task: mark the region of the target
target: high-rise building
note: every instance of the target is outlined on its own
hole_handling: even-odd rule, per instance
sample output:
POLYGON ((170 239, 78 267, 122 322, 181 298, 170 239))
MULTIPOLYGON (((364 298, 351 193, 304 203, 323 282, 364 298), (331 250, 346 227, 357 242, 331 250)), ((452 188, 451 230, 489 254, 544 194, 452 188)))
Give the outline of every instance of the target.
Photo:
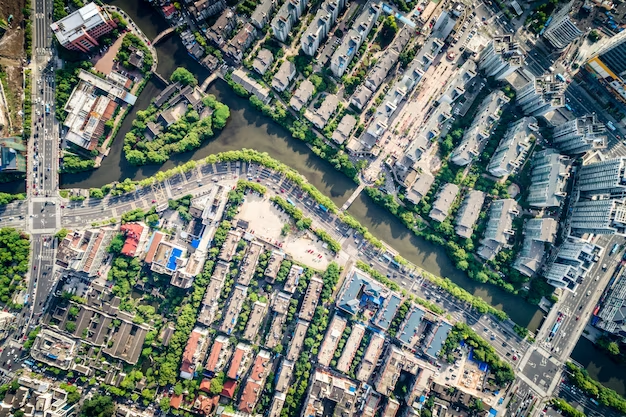
POLYGON ((626 196, 626 158, 611 159, 586 165, 580 168, 577 184, 578 188, 582 194, 592 195, 595 194, 608 194, 612 197, 621 197, 626 196))
POLYGON ((619 100, 626 103, 626 31, 622 31, 610 39, 587 63, 587 68, 597 75, 598 80, 619 100))
POLYGON ((567 181, 569 177, 569 158, 559 154, 555 149, 546 149, 535 154, 532 164, 531 181, 527 201, 530 206, 540 208, 559 207, 566 196, 566 191, 567 181))
POLYGON ((575 155, 584 153, 590 151, 605 149, 607 146, 607 138, 605 134, 606 128, 604 124, 598 122, 595 114, 585 116, 566 122, 555 127, 553 131, 553 145, 558 148, 560 152, 569 155, 575 155))
POLYGON ((526 221, 523 232, 524 236, 523 246, 513 266, 521 273, 527 276, 531 277, 538 271, 542 264, 546 249, 546 243, 551 244, 555 241, 558 223, 555 219, 549 218, 534 218, 526 221))
POLYGON ((51 24, 51 28, 60 44, 67 49, 85 52, 98 45, 99 47, 98 38, 110 32, 117 27, 116 23, 109 15, 106 10, 102 9, 94 3, 90 3, 58 21, 51 24))
POLYGON ((523 54, 518 43, 514 40, 514 36, 509 34, 495 36, 493 39, 483 50, 478 61, 479 68, 489 77, 493 76, 495 79, 500 80, 506 77, 522 66, 524 59, 523 54))
POLYGON ((275 37, 282 42, 286 42, 291 30, 303 13, 308 1, 309 0, 286 0, 281 7, 272 21, 271 26, 275 37))
POLYGON ((313 20, 304 33, 301 38, 301 47, 304 53, 310 56, 315 56, 316 52, 320 45, 326 38, 331 29, 345 5, 345 0, 326 0, 318 10, 313 20))
POLYGON ((520 166, 522 166, 525 160, 532 143, 532 139, 536 137, 538 128, 537 121, 534 117, 524 117, 509 127, 492 157, 488 166, 488 170, 492 175, 502 178, 516 173, 520 166))
POLYGON ((575 203, 570 220, 572 231, 582 234, 588 233, 601 234, 615 234, 626 235, 626 205, 625 201, 610 199, 593 200, 579 201, 575 203))
POLYGON ((576 238, 569 238, 559 249, 556 257, 548 267, 546 271, 545 276, 549 284, 555 287, 575 291, 586 275, 589 268, 593 265, 594 259, 600 249, 595 245, 576 238))
POLYGON ((569 14, 571 10, 571 3, 564 7, 557 13, 553 17, 545 30, 543 35, 549 42, 552 46, 558 50, 562 50, 568 46, 572 42, 583 34, 583 33, 569 17, 569 14))
POLYGON ((542 116, 555 109, 565 106, 565 98, 564 94, 567 84, 551 75, 544 76, 535 78, 523 86, 517 89, 516 101, 525 115, 536 116, 542 116))

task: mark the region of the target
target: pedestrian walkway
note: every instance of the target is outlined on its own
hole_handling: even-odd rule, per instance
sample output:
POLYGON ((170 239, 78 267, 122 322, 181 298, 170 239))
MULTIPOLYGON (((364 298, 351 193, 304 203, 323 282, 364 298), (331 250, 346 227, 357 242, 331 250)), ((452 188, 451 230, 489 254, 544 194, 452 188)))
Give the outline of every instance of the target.
POLYGON ((350 206, 360 194, 361 192, 366 186, 362 181, 359 186, 352 194, 349 198, 344 204, 341 208, 341 212, 347 210, 350 206))

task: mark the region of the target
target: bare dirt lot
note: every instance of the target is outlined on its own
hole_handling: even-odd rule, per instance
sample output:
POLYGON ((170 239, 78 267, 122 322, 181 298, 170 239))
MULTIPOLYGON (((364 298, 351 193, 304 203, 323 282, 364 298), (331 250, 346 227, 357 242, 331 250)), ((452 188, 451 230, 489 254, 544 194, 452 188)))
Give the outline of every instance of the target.
POLYGON ((4 22, 8 22, 9 16, 14 16, 6 33, 0 39, 0 56, 7 58, 19 59, 23 57, 24 42, 23 25, 23 15, 22 10, 25 6, 26 0, 0 0, 0 17, 4 22))
POLYGON ((7 30, 0 38, 0 77, 2 81, 5 96, 3 100, 8 108, 8 115, 4 106, 0 104, 0 109, 4 114, 0 117, 3 121, 3 125, 0 129, 0 135, 9 136, 19 134, 22 128, 22 119, 18 112, 22 108, 23 96, 22 87, 23 83, 22 66, 24 55, 24 26, 22 10, 26 5, 26 0, 0 0, 0 20, 8 26, 7 30), (9 24, 9 16, 13 17, 9 24), (6 119, 10 118, 10 122, 6 119))

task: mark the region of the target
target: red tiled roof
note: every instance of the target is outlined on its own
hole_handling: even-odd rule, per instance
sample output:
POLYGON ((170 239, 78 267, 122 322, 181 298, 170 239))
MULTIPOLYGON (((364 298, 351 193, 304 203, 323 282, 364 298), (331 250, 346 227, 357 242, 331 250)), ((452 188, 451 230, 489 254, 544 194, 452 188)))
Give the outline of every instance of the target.
POLYGON ((182 402, 183 396, 182 394, 180 395, 172 395, 170 401, 170 406, 173 408, 178 409, 182 402))
POLYGON ((159 243, 160 243, 164 236, 161 232, 155 232, 152 239, 151 244, 144 260, 145 263, 150 264, 153 262, 154 256, 158 247, 159 243))
POLYGON ((237 383, 236 381, 229 380, 223 383, 223 389, 221 395, 229 398, 233 398, 235 390, 237 383))
POLYGON ((250 373, 250 378, 256 381, 260 381, 264 380, 267 376, 267 371, 270 359, 259 354, 258 354, 255 360, 251 374, 250 373))
POLYGON ((227 374, 228 378, 235 379, 237 379, 237 375, 244 356, 244 351, 241 349, 236 349, 236 350, 231 360, 231 364, 227 374))
POLYGON ((200 336, 201 336, 199 332, 193 331, 190 336, 184 352, 183 354, 181 368, 180 368, 182 372, 192 373, 192 368, 190 367, 194 364, 193 357, 196 352, 197 347, 200 336))
POLYGON ((172 5, 167 5, 162 7, 162 10, 166 18, 172 15, 175 11, 176 10, 174 6, 172 5))
POLYGON ((219 355, 220 355, 223 345, 220 341, 215 341, 212 347, 211 352, 206 364, 205 369, 211 372, 215 372, 215 368, 219 359, 219 355))
POLYGON ((210 388, 211 382, 209 379, 205 378, 204 378, 201 383, 199 388, 200 390, 208 393, 210 392, 210 388))
POLYGON ((218 396, 209 397, 205 396, 199 396, 196 403, 197 407, 200 411, 206 415, 210 415, 213 410, 215 406, 217 406, 219 400, 218 396))
POLYGON ((238 408, 241 411, 250 414, 253 412, 254 408, 262 390, 262 386, 256 382, 248 379, 241 396, 238 408))
POLYGON ((121 230, 125 235, 126 239, 123 247, 121 253, 127 256, 134 256, 138 246, 139 240, 143 231, 143 227, 141 225, 134 223, 129 223, 121 226, 121 230))

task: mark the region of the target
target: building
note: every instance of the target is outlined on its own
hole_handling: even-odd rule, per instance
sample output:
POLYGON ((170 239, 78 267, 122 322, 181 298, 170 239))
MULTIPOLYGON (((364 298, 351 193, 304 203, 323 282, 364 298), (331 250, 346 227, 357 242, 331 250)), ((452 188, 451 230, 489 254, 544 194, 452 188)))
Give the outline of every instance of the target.
POLYGON ((575 155, 582 154, 588 151, 602 150, 607 148, 607 137, 605 134, 606 128, 603 123, 598 122, 596 115, 594 114, 574 119, 556 126, 553 131, 553 135, 552 144, 562 153, 568 155, 575 155))
POLYGON ((594 260, 598 255, 600 248, 591 243, 575 238, 568 238, 561 246, 558 251, 556 257, 549 265, 545 273, 545 277, 550 284, 558 288, 562 288, 574 292, 582 281, 586 275, 588 270, 593 266, 594 260))
POLYGON ((257 6, 250 18, 250 22, 258 29, 261 30, 264 26, 268 24, 271 15, 276 5, 276 0, 262 0, 257 6))
POLYGON ((456 184, 448 183, 441 187, 432 205, 432 208, 429 214, 430 218, 438 222, 443 222, 448 216, 450 209, 456 198, 459 192, 459 188, 456 184))
POLYGON ((294 264, 291 268, 285 281, 283 288, 284 291, 290 294, 293 294, 297 288, 300 277, 304 271, 302 267, 294 264))
POLYGON ((286 42, 293 27, 302 15, 309 0, 286 0, 281 7, 272 21, 271 26, 274 36, 280 41, 284 43, 286 42))
POLYGON ((68 113, 63 124, 68 129, 64 139, 88 151, 94 150, 97 146, 100 138, 105 133, 105 124, 108 120, 112 119, 116 109, 120 104, 134 105, 137 97, 131 94, 122 86, 81 69, 78 74, 79 82, 72 92, 63 109, 68 113))
POLYGON ((519 272, 529 277, 531 277, 538 272, 543 262, 546 250, 546 244, 553 244, 556 238, 556 234, 558 229, 558 223, 555 219, 549 218, 534 218, 526 221, 523 232, 524 236, 523 246, 513 265, 519 272))
POLYGON ((218 259, 226 262, 230 262, 237 250, 238 244, 242 237, 241 232, 229 230, 226 237, 218 256, 218 259))
POLYGON ((312 320, 323 286, 323 281, 317 276, 313 276, 310 280, 300 308, 299 314, 299 318, 303 320, 310 321, 312 320))
POLYGON ((315 369, 303 407, 303 415, 310 416, 322 415, 327 405, 331 406, 334 411, 334 415, 343 416, 347 416, 354 415, 357 403, 357 386, 353 381, 319 369, 315 369))
POLYGON ((286 394, 281 392, 275 393, 271 403, 269 412, 268 413, 268 417, 280 417, 283 406, 284 408, 284 403, 286 398, 286 394))
POLYGON ((229 338, 222 335, 218 335, 213 342, 208 358, 203 369, 209 374, 207 375, 212 376, 222 371, 229 361, 231 351, 229 350, 230 344, 229 338))
POLYGON ((272 80, 272 87, 278 91, 282 92, 286 90, 291 82, 295 77, 297 73, 295 64, 288 60, 285 60, 282 64, 279 69, 274 76, 272 80))
POLYGON ((211 277, 203 299, 202 304, 198 318, 198 322, 208 326, 212 325, 219 307, 219 299, 228 274, 230 270, 230 266, 227 262, 221 261, 217 261, 213 273, 211 277))
POLYGON ((353 268, 349 273, 349 278, 345 280, 337 300, 337 308, 346 313, 353 316, 365 310, 376 312, 380 306, 389 295, 391 293, 387 289, 372 278, 357 268, 353 268))
MULTIPOLYGON (((195 18, 199 21, 215 15, 221 12, 227 7, 226 0, 198 0, 193 3, 193 5, 189 6, 189 9, 195 18)), ((190 3, 191 1, 186 0, 186 3, 190 3)))
POLYGON ((124 244, 120 253, 125 256, 134 257, 138 251, 139 245, 145 241, 146 234, 148 234, 143 232, 146 231, 147 233, 147 228, 137 223, 126 223, 120 227, 121 234, 124 234, 125 240, 124 244))
POLYGON ((296 325, 286 357, 286 359, 293 362, 298 359, 303 346, 303 342, 305 339, 309 324, 308 321, 301 320, 297 320, 296 325))
POLYGON ((250 313, 249 318, 243 333, 243 338, 247 340, 253 341, 257 338, 255 337, 262 332, 261 325, 265 316, 267 312, 267 304, 258 301, 253 304, 250 313))
POLYGON ((292 96, 289 103, 291 107, 295 110, 299 112, 302 108, 307 106, 307 104, 315 92, 315 88, 311 81, 305 79, 298 87, 292 96))
POLYGON ((271 252, 270 260, 269 258, 266 269, 264 271, 264 276, 265 280, 271 283, 275 281, 281 265, 286 256, 285 253, 280 250, 275 250, 271 252))
POLYGON ((487 169, 494 176, 501 178, 516 174, 525 161, 528 153, 537 134, 538 129, 537 120, 533 117, 525 117, 510 125, 492 157, 487 169))
POLYGON ((244 54, 256 39, 257 34, 257 30, 255 27, 248 23, 230 40, 224 50, 227 57, 228 57, 236 63, 240 63, 243 60, 244 54))
POLYGON ((195 328, 191 333, 184 351, 182 357, 180 371, 180 377, 189 380, 195 378, 195 370, 201 366, 201 362, 204 356, 204 352, 206 348, 206 341, 208 334, 206 329, 195 328))
POLYGON ((489 260, 493 259, 501 249, 508 245, 509 237, 515 233, 512 227, 514 218, 519 215, 516 201, 512 199, 495 200, 491 205, 489 212, 483 239, 480 242, 481 244, 478 250, 478 255, 484 259, 489 260))
POLYGON ((626 158, 622 158, 610 159, 585 165, 580 168, 578 178, 576 183, 581 193, 587 196, 602 194, 609 195, 614 198, 617 198, 626 196, 626 158))
POLYGON ((350 369, 353 360, 362 340, 366 330, 363 325, 358 323, 352 326, 350 334, 347 340, 342 353, 337 362, 337 369, 341 372, 347 374, 350 369))
POLYGON ((212 26, 208 30, 206 33, 207 38, 220 48, 224 46, 237 26, 237 17, 232 9, 226 9, 220 16, 212 26))
POLYGON ((248 287, 243 286, 236 284, 233 289, 233 293, 228 303, 228 307, 224 313, 222 323, 219 330, 230 336, 236 326, 238 317, 241 310, 246 299, 247 291, 248 287))
POLYGON ((573 211, 570 217, 570 224, 573 232, 580 234, 590 233, 597 234, 613 234, 626 235, 626 203, 622 200, 603 199, 597 200, 579 201, 574 204, 573 211))
POLYGON ((561 155, 555 149, 546 149, 539 152, 535 153, 532 163, 531 182, 527 199, 527 203, 533 207, 542 208, 559 207, 565 198, 567 194, 566 190, 570 167, 569 158, 561 155))
POLYGON ((511 100, 501 91, 494 91, 485 98, 478 108, 472 123, 469 128, 465 131, 462 141, 453 151, 450 156, 450 160, 457 165, 463 166, 467 165, 475 158, 479 156, 485 144, 491 135, 499 119, 503 108, 511 100))
POLYGON ((401 374, 404 373, 406 377, 408 391, 406 401, 407 404, 412 404, 415 398, 428 388, 428 380, 435 375, 435 368, 429 364, 417 358, 414 354, 406 352, 395 346, 390 344, 385 354, 383 364, 380 366, 374 381, 374 386, 376 391, 385 396, 390 396, 396 386, 401 374))
POLYGON ((318 355, 318 363, 326 367, 328 367, 334 356, 335 351, 337 348, 338 344, 347 325, 347 320, 335 313, 330 323, 324 339, 320 347, 318 355))
POLYGON ((320 45, 324 41, 345 5, 346 0, 325 0, 318 10, 313 20, 308 26, 301 38, 301 48, 304 53, 310 56, 314 57, 320 45))
POLYGON ((271 66, 274 61, 274 57, 271 51, 263 48, 258 53, 254 60, 252 65, 254 70, 263 76, 271 66))
POLYGON ((254 275, 256 266, 259 258, 264 249, 264 245, 256 241, 249 244, 245 255, 239 267, 239 275, 237 278, 237 283, 245 286, 249 285, 254 275))
POLYGON ((476 62, 470 59, 465 62, 461 67, 457 76, 449 80, 445 87, 444 91, 441 95, 438 100, 440 104, 444 103, 451 104, 455 102, 466 93, 466 87, 472 83, 478 82, 476 78, 478 75, 476 62))
POLYGON ((555 109, 564 107, 566 103, 564 94, 567 84, 563 81, 550 74, 541 77, 533 78, 523 86, 516 89, 516 104, 521 107, 523 114, 531 116, 542 116, 555 109))
POLYGON ((340 101, 337 95, 333 94, 328 94, 322 99, 323 101, 320 107, 316 110, 307 110, 304 116, 319 129, 323 129, 328 123, 331 117, 335 112, 339 105, 340 101))
POLYGON ((238 410, 251 415, 257 402, 260 397, 265 385, 265 382, 271 370, 271 354, 267 351, 261 350, 256 357, 250 373, 243 388, 238 405, 238 410))
POLYGON ((543 36, 554 48, 560 51, 566 48, 571 43, 584 34, 571 19, 569 16, 573 2, 570 2, 552 16, 548 24, 544 29, 543 36))
POLYGON ((414 204, 418 204, 425 195, 427 195, 431 187, 434 182, 434 176, 429 173, 422 172, 417 178, 411 187, 407 190, 406 195, 407 200, 414 204))
POLYGON ((8 138, 0 138, 0 173, 22 173, 26 172, 27 165, 26 160, 26 147, 20 137, 12 137, 8 138))
POLYGON ((481 212, 485 197, 485 193, 481 191, 471 190, 468 193, 458 211, 455 220, 455 230, 456 234, 466 239, 470 239, 473 233, 473 229, 481 212))
POLYGON ((31 356, 36 360, 63 370, 69 370, 73 364, 74 358, 78 352, 75 340, 48 329, 43 329, 37 335, 30 352, 31 356))
POLYGON ((226 374, 227 377, 234 380, 238 380, 243 377, 246 373, 252 361, 253 353, 252 346, 243 343, 239 343, 236 347, 232 357, 230 361, 230 365, 226 374))
POLYGON ((253 79, 249 77, 245 71, 241 69, 236 69, 231 73, 231 77, 233 81, 241 85, 245 90, 254 95, 263 103, 268 104, 271 99, 271 94, 269 89, 263 86, 253 79))
POLYGON ((357 124, 357 120, 354 116, 350 114, 345 114, 342 118, 337 127, 333 133, 331 139, 336 143, 340 145, 347 141, 349 139, 354 128, 357 124))
POLYGON ((370 341, 366 349, 356 376, 358 380, 365 383, 368 382, 377 365, 385 345, 385 335, 377 332, 372 334, 370 341))
POLYGON ((172 276, 172 285, 179 286, 182 288, 189 288, 194 280, 187 280, 183 283, 176 284, 175 280, 179 275, 179 273, 186 264, 188 260, 186 248, 173 242, 167 241, 160 239, 153 239, 148 250, 148 255, 143 261, 150 264, 151 271, 172 276))
POLYGON ((524 62, 524 56, 522 51, 513 34, 496 35, 491 42, 482 50, 478 63, 478 67, 484 72, 487 77, 493 77, 498 80, 502 80, 522 66, 524 62))
POLYGON ((626 276, 622 272, 608 289, 607 293, 597 315, 599 319, 594 325, 600 329, 613 334, 621 338, 623 343, 626 339, 626 276))
POLYGON ((587 63, 586 67, 595 75, 598 80, 615 98, 625 104, 626 101, 626 31, 622 31, 611 37, 587 63))
POLYGON ((370 3, 370 6, 365 9, 355 20, 352 27, 344 37, 342 42, 336 50, 331 58, 330 65, 330 69, 337 78, 342 77, 354 56, 358 51, 370 32, 377 22, 378 17, 380 16, 381 9, 380 4, 370 3))
POLYGON ((51 28, 55 36, 61 45, 67 49, 76 51, 87 52, 92 48, 100 45, 98 42, 98 38, 114 30, 117 26, 116 22, 111 18, 106 10, 91 2, 81 8, 58 21, 51 24, 51 28))

